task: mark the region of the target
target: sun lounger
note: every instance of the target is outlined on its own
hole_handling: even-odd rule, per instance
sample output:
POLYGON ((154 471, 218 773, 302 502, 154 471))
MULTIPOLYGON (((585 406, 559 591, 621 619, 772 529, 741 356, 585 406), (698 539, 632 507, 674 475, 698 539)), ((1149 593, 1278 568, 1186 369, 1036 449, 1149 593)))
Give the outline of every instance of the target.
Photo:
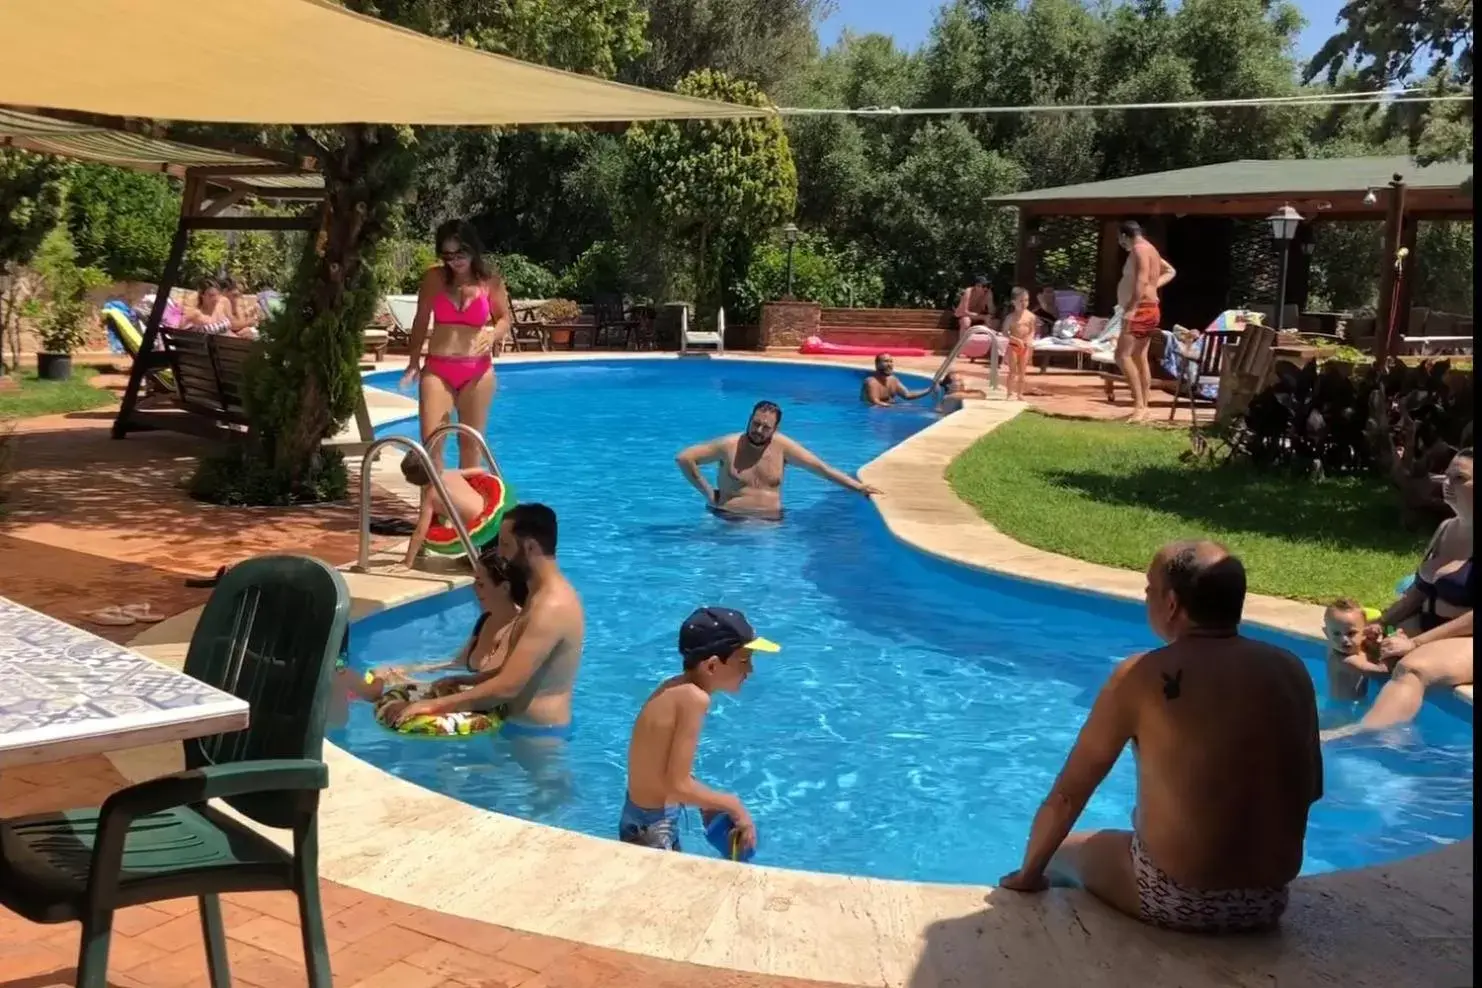
POLYGON ((392 323, 392 328, 389 332, 389 340, 400 346, 409 345, 419 297, 415 295, 387 295, 383 298, 392 323))
POLYGON ((685 353, 692 349, 710 347, 719 355, 724 355, 724 310, 719 310, 717 314, 717 331, 709 332, 690 329, 689 306, 685 305, 681 311, 680 320, 680 352, 685 353))
MULTIPOLYGON (((122 350, 131 360, 136 359, 143 341, 143 333, 133 313, 125 303, 116 300, 105 303, 101 311, 101 318, 112 340, 116 340, 122 350)), ((169 370, 159 369, 148 372, 146 379, 148 394, 173 394, 176 390, 175 379, 169 370)))

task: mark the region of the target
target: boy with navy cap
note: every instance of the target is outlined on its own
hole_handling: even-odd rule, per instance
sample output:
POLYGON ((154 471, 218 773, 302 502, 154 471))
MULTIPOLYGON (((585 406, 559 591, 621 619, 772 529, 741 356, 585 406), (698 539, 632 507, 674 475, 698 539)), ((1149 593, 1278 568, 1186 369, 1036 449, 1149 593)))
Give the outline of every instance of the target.
POLYGON ((680 850, 678 821, 682 805, 696 806, 705 814, 726 814, 734 824, 733 837, 739 852, 749 852, 755 845, 755 825, 737 796, 713 790, 693 778, 693 760, 713 692, 737 692, 751 673, 753 652, 778 653, 780 646, 758 635, 741 612, 720 607, 703 607, 690 614, 681 627, 678 641, 684 672, 663 682, 646 700, 635 723, 629 748, 627 796, 619 825, 619 840, 662 850, 680 850))

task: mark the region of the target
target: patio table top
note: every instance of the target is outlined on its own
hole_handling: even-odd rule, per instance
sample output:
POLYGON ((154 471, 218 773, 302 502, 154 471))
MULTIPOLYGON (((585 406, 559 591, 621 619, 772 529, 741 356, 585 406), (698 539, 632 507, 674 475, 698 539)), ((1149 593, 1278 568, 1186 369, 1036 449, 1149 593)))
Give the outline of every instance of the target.
POLYGON ((130 650, 0 596, 0 770, 17 765, 49 761, 240 730, 248 725, 248 703, 130 650))

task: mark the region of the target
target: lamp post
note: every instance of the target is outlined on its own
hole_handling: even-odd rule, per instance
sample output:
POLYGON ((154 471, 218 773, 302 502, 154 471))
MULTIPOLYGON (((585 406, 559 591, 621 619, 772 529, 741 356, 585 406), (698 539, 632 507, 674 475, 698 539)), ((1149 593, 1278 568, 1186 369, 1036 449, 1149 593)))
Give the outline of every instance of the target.
POLYGON ((790 300, 793 298, 794 270, 794 247, 800 235, 799 227, 789 221, 782 229, 783 237, 787 245, 786 272, 786 298, 790 300))
POLYGON ((1285 298, 1287 287, 1288 265, 1290 246, 1304 218, 1289 205, 1285 205, 1267 217, 1273 240, 1277 245, 1280 255, 1280 264, 1277 291, 1274 329, 1278 331, 1283 330, 1285 298))

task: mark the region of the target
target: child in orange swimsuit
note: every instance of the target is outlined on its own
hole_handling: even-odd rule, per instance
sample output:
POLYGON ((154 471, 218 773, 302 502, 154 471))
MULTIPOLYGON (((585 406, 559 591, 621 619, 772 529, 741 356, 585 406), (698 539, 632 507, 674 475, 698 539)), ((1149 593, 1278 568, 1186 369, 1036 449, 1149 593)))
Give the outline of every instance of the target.
POLYGON ((1011 293, 1011 311, 1004 317, 1003 330, 1008 339, 1009 373, 1007 390, 1009 399, 1023 399, 1025 380, 1038 320, 1028 309, 1029 296, 1027 290, 1017 286, 1011 293))

